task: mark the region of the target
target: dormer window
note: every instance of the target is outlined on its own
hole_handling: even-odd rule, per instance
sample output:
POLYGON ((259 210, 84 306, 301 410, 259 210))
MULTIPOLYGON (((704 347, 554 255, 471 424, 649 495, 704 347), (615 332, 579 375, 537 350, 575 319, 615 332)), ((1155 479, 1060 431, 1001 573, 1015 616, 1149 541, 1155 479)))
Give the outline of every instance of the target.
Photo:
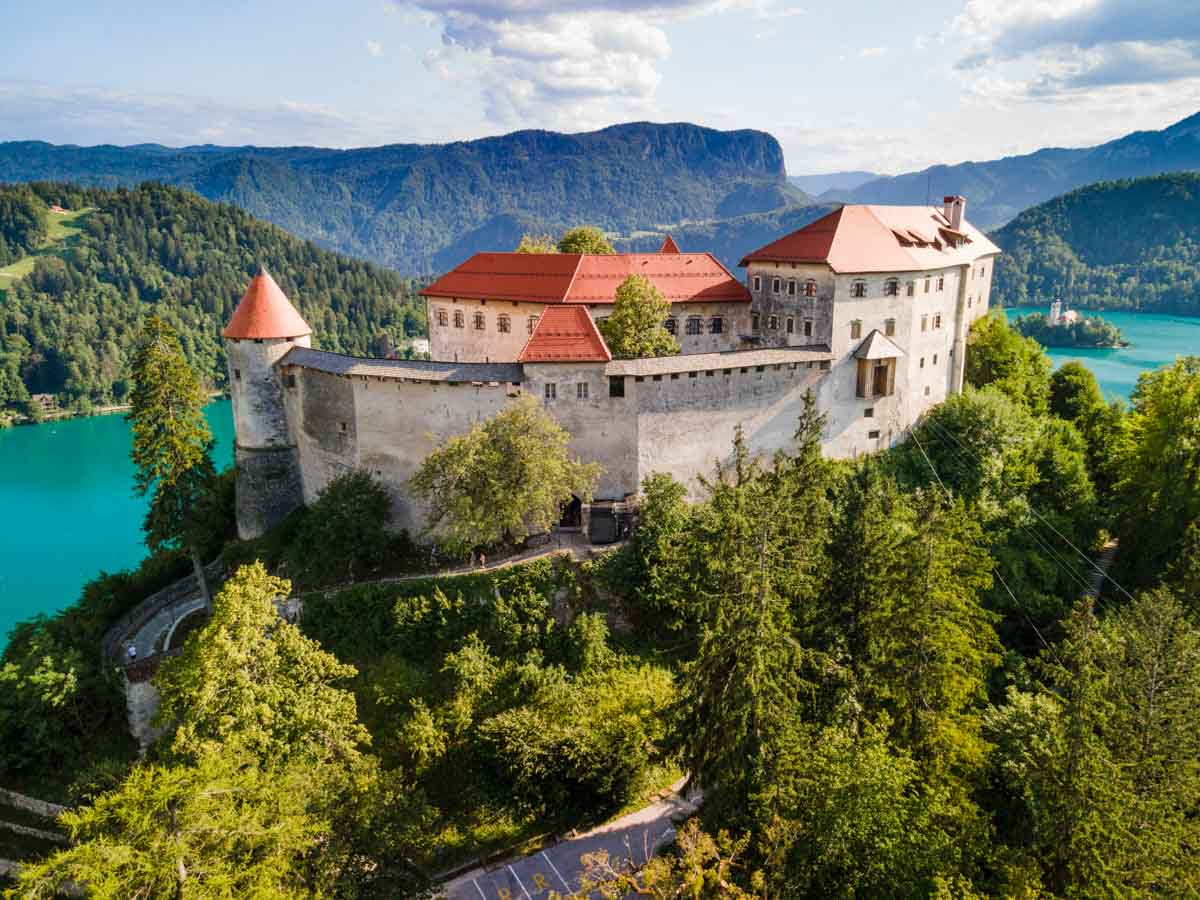
POLYGON ((855 298, 865 298, 867 295, 867 281, 860 279, 853 282, 851 286, 851 296, 855 298))
POLYGON ((899 296, 899 280, 896 278, 890 278, 885 281, 884 288, 884 296, 899 296))

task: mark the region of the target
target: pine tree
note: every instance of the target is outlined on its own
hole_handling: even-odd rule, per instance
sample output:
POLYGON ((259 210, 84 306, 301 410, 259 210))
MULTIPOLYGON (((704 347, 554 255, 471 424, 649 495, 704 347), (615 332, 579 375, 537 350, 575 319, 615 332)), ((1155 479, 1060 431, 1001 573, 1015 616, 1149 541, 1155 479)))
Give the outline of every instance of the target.
POLYGON ((128 417, 132 423, 133 437, 132 459, 136 467, 135 490, 140 496, 151 495, 150 506, 143 525, 147 545, 153 550, 183 545, 191 556, 197 582, 209 612, 213 605, 201 557, 201 547, 211 538, 217 517, 212 502, 215 473, 211 457, 213 440, 202 410, 207 400, 200 378, 187 362, 173 328, 156 316, 149 316, 143 327, 132 368, 134 385, 128 417))

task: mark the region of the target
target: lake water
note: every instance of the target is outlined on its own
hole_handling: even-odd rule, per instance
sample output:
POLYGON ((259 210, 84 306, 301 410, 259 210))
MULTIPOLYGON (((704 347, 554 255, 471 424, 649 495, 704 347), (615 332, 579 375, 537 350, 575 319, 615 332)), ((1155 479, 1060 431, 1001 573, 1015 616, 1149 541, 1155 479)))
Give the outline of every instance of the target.
MULTIPOLYGON (((1114 349, 1064 349, 1048 348, 1047 352, 1056 367, 1068 361, 1081 361, 1095 374, 1102 390, 1109 399, 1126 398, 1131 394, 1141 373, 1172 364, 1177 356, 1200 355, 1200 318, 1129 312, 1103 312, 1081 311, 1085 315, 1097 315, 1117 326, 1131 346, 1114 349)), ((1048 313, 1048 308, 1023 307, 1006 311, 1011 321, 1018 316, 1035 312, 1048 313)))
MULTIPOLYGON (((0 429, 0 648, 6 643, 10 626, 39 612, 53 613, 76 600, 83 585, 103 570, 111 572, 135 566, 147 555, 140 531, 147 500, 133 496, 133 467, 130 459, 131 431, 123 415, 106 415, 0 429)), ((205 411, 217 443, 214 459, 220 469, 233 462, 232 418, 229 400, 212 403, 205 411)))
MULTIPOLYGON (((132 494, 133 469, 129 459, 130 431, 123 415, 111 415, 0 430, 0 646, 13 623, 39 612, 51 613, 75 601, 83 584, 103 570, 112 572, 137 565, 146 553, 140 529, 146 502, 132 494)), ((1114 350, 1049 350, 1056 365, 1072 359, 1082 361, 1095 372, 1103 390, 1110 397, 1128 397, 1140 373, 1173 362, 1177 355, 1200 354, 1200 320, 1152 314, 1115 312, 1102 314, 1122 330, 1133 346, 1114 350)), ((216 459, 219 468, 232 462, 232 421, 229 401, 212 403, 206 411, 217 442, 216 459)), ((1033 310, 1009 310, 1010 317, 1033 310)))

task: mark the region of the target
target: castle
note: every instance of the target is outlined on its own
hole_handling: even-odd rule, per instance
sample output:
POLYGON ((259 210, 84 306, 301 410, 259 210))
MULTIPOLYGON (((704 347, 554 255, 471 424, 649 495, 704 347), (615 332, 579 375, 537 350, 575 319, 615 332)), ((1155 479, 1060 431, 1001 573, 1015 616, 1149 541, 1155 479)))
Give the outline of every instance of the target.
POLYGON ((604 467, 592 504, 572 503, 564 523, 612 522, 612 508, 636 494, 646 475, 665 471, 695 490, 697 477, 728 456, 738 426, 753 452, 789 448, 806 391, 812 390, 828 420, 822 449, 830 456, 847 457, 891 446, 932 406, 961 389, 970 324, 987 312, 996 246, 965 220, 965 199, 953 195, 940 206, 846 206, 743 257, 741 281, 708 253, 682 253, 669 237, 658 252, 607 255, 478 253, 425 288, 432 361, 356 358, 311 348, 311 329, 265 270, 256 275, 224 331, 236 433, 238 527, 242 537, 258 536, 300 505, 310 503, 338 474, 360 467, 378 478, 392 495, 394 525, 417 534, 425 516, 406 483, 426 456, 445 439, 498 412, 514 397, 531 393, 572 436, 570 452, 604 467), (645 275, 672 304, 665 327, 677 336, 682 352, 669 358, 613 359, 595 323, 612 311, 616 288, 631 274, 645 275))

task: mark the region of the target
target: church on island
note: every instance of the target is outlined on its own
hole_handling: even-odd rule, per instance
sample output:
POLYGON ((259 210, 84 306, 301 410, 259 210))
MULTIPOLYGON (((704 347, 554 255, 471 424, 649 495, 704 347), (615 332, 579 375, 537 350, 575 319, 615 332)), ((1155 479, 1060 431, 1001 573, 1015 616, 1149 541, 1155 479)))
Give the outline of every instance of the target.
POLYGON ((571 435, 570 452, 605 469, 583 521, 612 521, 602 512, 635 496, 644 477, 664 471, 690 487, 728 455, 738 426, 753 453, 789 449, 805 393, 812 390, 827 421, 822 449, 830 456, 848 457, 888 447, 903 437, 926 410, 962 388, 968 330, 987 311, 994 261, 1000 250, 965 219, 965 198, 950 195, 941 206, 845 206, 744 256, 740 280, 708 252, 681 252, 669 236, 658 252, 604 255, 479 252, 424 289, 432 361, 355 358, 311 347, 311 329, 267 272, 256 275, 224 331, 236 433, 238 526, 242 537, 258 536, 346 471, 360 467, 374 475, 392 495, 394 524, 415 534, 424 526, 424 512, 406 485, 423 459, 442 441, 497 413, 515 396, 531 393, 571 435), (616 289, 629 275, 645 275, 671 304, 665 328, 677 337, 680 355, 614 360, 596 324, 612 312, 616 289))

